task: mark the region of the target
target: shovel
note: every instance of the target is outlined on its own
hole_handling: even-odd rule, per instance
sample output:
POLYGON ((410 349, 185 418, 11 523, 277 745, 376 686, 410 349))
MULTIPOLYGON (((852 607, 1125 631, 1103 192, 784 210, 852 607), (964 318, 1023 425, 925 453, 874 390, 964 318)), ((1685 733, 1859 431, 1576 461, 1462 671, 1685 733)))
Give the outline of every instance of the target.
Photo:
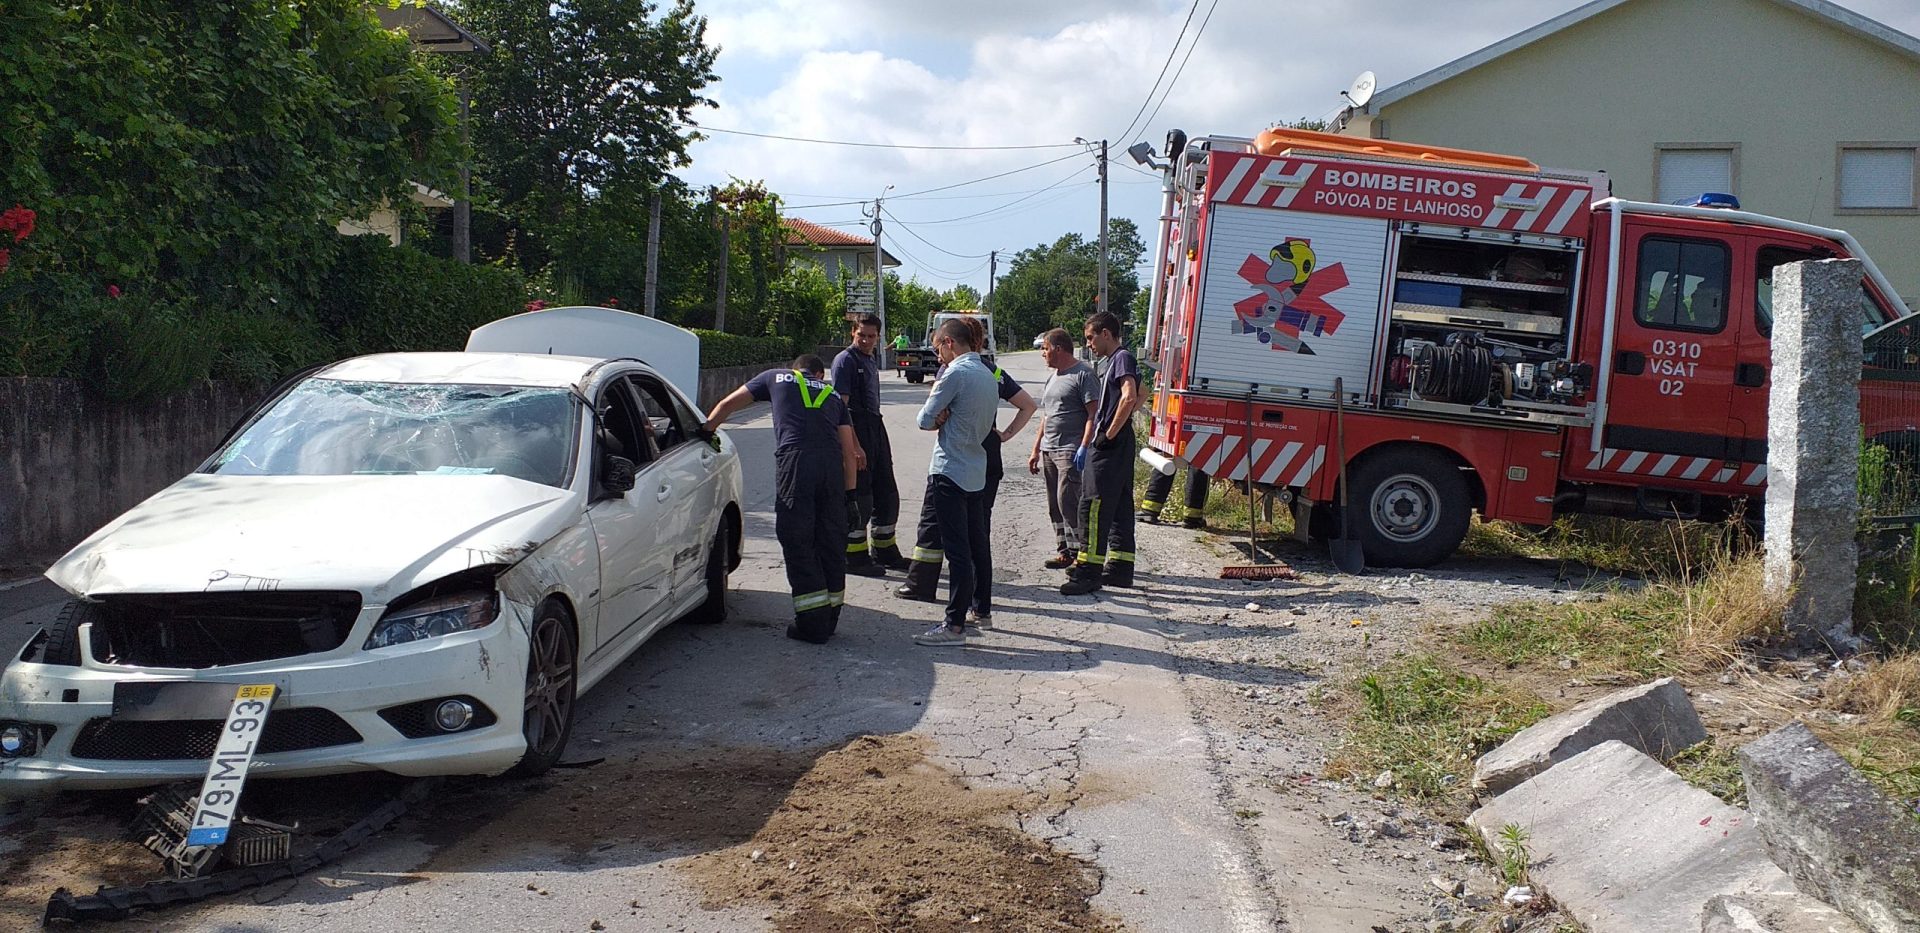
POLYGON ((1336 377, 1334 388, 1336 407, 1335 418, 1336 440, 1336 453, 1340 466, 1340 526, 1338 534, 1330 543, 1332 562, 1341 573, 1356 574, 1365 570, 1365 561, 1361 542, 1352 537, 1349 486, 1344 428, 1344 389, 1342 379, 1336 377))

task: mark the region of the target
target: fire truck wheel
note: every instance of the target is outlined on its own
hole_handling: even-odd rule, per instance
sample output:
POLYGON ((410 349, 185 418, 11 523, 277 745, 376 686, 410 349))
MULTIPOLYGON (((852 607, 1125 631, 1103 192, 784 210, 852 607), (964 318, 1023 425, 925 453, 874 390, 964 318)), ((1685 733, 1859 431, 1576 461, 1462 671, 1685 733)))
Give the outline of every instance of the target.
POLYGON ((1374 566, 1420 568, 1434 565, 1450 556, 1465 537, 1470 521, 1471 498, 1467 483, 1456 465, 1436 451, 1402 448, 1362 458, 1352 469, 1353 533, 1360 538, 1367 563, 1374 566))

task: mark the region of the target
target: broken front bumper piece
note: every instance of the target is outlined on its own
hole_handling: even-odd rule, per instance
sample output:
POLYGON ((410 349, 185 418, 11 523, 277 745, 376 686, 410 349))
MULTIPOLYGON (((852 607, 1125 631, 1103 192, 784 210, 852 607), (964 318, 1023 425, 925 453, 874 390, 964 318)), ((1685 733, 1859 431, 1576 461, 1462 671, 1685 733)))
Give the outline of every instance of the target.
POLYGON ((375 770, 412 777, 502 773, 525 753, 521 722, 531 609, 503 597, 499 619, 481 629, 377 649, 359 647, 373 619, 363 614, 353 637, 333 652, 195 670, 171 670, 104 665, 84 649, 81 666, 13 661, 0 676, 0 724, 21 723, 37 737, 30 752, 0 759, 0 800, 74 789, 132 788, 204 778, 224 713, 190 712, 191 702, 134 709, 122 684, 219 684, 230 693, 240 683, 273 683, 280 689, 252 769, 255 778, 300 777, 375 770), (435 705, 449 697, 467 701, 477 713, 457 731, 444 732, 433 726, 435 705))

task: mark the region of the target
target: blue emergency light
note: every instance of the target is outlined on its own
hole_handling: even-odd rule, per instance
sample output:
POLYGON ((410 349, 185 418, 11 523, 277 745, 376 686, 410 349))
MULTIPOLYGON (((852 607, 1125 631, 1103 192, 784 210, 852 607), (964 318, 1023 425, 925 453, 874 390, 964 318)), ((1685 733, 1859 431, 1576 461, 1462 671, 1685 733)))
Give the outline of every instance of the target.
POLYGON ((1726 193, 1707 192, 1700 195, 1695 201, 1693 206, 1707 208, 1739 210, 1741 205, 1736 196, 1726 193))

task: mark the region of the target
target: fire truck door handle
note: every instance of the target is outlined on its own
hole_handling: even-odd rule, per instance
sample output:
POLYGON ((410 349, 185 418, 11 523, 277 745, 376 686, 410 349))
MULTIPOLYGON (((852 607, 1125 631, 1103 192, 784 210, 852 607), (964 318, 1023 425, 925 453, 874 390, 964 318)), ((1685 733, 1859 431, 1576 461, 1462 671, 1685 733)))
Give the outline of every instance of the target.
POLYGON ((1759 387, 1764 383, 1766 374, 1765 367, 1757 363, 1740 363, 1736 365, 1734 380, 1737 386, 1753 388, 1759 387))
POLYGON ((1646 356, 1639 351, 1623 350, 1616 353, 1615 371, 1624 375, 1641 375, 1645 370, 1646 356))

